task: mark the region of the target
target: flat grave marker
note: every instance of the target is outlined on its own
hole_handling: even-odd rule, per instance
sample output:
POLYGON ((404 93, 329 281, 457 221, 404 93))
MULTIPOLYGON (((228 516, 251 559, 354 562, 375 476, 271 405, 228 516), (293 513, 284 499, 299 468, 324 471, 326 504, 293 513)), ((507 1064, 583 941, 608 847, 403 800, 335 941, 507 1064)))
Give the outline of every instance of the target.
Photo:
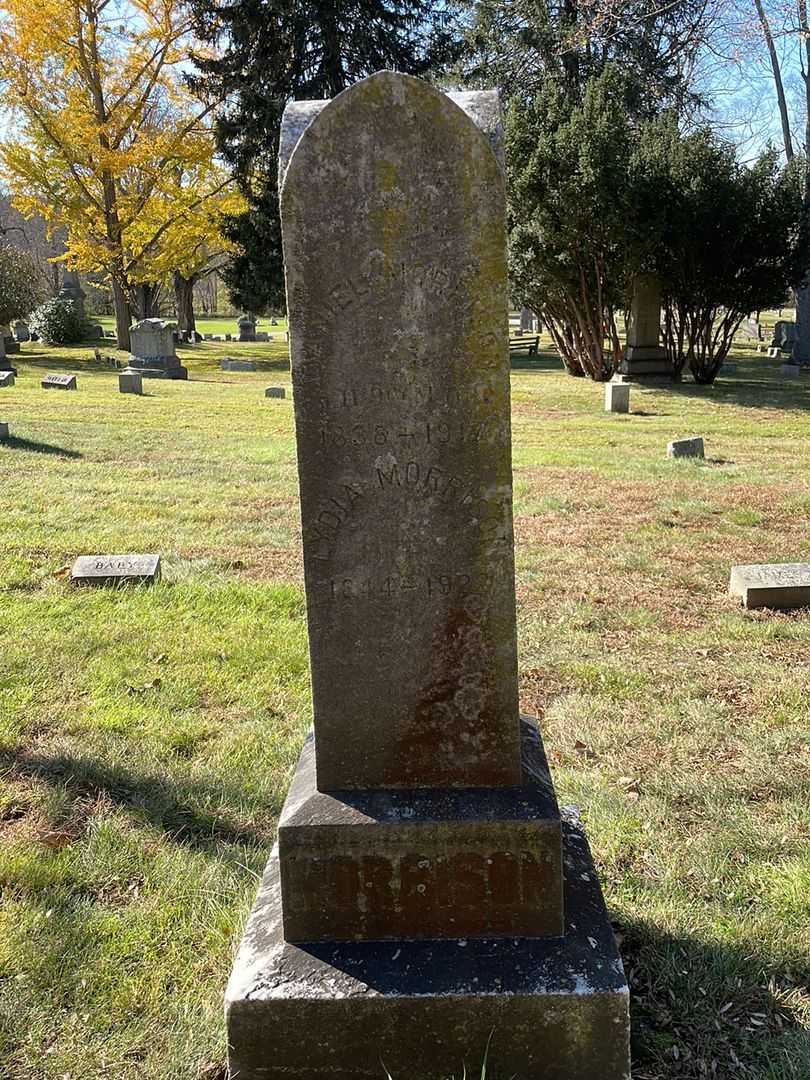
POLYGON ((225 358, 220 361, 220 369, 224 371, 250 372, 254 372, 257 370, 255 361, 225 358))
POLYGON ((71 582, 77 585, 104 586, 112 586, 128 583, 154 584, 161 579, 161 559, 159 554, 123 554, 119 555, 95 555, 81 556, 76 559, 71 572, 71 582))
POLYGON ((49 374, 42 379, 41 384, 43 389, 77 390, 77 379, 75 375, 61 374, 49 374))
POLYGON ((0 388, 10 387, 15 385, 15 373, 12 371, 0 371, 0 388))
POLYGON ((758 564, 733 566, 731 570, 729 588, 731 595, 739 597, 746 608, 768 608, 786 610, 810 606, 810 563, 792 564, 758 564))

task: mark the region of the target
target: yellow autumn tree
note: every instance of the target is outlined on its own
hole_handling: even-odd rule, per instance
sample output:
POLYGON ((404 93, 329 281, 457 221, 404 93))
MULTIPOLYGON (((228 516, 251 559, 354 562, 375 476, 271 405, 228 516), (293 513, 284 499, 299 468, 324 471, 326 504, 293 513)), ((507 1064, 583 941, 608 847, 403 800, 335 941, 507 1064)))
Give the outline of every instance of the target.
POLYGON ((71 268, 105 272, 113 290, 119 348, 129 348, 129 297, 139 282, 154 280, 157 266, 163 266, 174 244, 186 243, 194 222, 208 229, 204 244, 212 242, 212 229, 230 189, 230 177, 215 164, 213 139, 207 120, 214 103, 201 103, 186 93, 180 69, 187 56, 190 28, 187 12, 180 0, 0 0, 0 102, 11 111, 13 135, 0 144, 0 164, 16 194, 15 203, 24 214, 40 214, 54 227, 62 227, 67 235, 66 257, 71 268))

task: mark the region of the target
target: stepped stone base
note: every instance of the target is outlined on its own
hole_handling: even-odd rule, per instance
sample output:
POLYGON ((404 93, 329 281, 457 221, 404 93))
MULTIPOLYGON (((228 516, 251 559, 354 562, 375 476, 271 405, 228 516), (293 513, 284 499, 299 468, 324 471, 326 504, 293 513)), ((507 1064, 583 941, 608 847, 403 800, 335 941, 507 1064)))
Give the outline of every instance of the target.
POLYGON ((628 346, 625 351, 625 355, 618 368, 619 373, 637 380, 672 379, 673 369, 666 349, 658 346, 628 346))
POLYGON ((487 1078, 495 1080, 629 1080, 629 992, 584 834, 577 825, 563 825, 566 889, 566 933, 565 938, 328 943, 293 945, 283 941, 278 856, 274 850, 245 933, 225 997, 231 1078, 239 1080, 385 1080, 386 1069, 394 1080, 443 1080, 463 1073, 477 1078, 488 1041, 487 1078))
POLYGON ((307 739, 278 825, 285 937, 288 941, 495 937, 505 936, 546 937, 563 934, 561 826, 559 812, 539 733, 534 724, 524 719, 521 726, 522 786, 502 789, 427 789, 321 792, 316 787, 314 736, 307 739))
POLYGON ((159 358, 153 357, 145 358, 132 355, 128 364, 129 368, 139 371, 143 377, 164 378, 184 381, 188 379, 188 371, 184 366, 180 365, 176 358, 159 358))

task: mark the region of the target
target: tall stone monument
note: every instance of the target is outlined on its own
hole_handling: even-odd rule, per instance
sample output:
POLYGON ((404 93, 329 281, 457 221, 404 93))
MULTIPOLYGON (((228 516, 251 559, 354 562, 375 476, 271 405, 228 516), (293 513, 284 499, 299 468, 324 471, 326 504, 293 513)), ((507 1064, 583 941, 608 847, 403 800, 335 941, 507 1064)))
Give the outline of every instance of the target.
POLYGON ((298 456, 314 720, 281 816, 278 837, 227 988, 226 1003, 231 1076, 240 1080, 385 1080, 439 1080, 480 1065, 489 1042, 487 1075, 493 1080, 629 1080, 628 991, 587 844, 577 823, 561 821, 537 726, 518 714, 512 511, 504 187, 498 95, 492 91, 449 96, 412 77, 381 71, 328 102, 296 103, 285 112, 280 151, 281 198, 298 456))
POLYGON ((640 275, 635 279, 627 327, 625 355, 619 367, 619 372, 641 381, 671 378, 673 373, 672 364, 666 349, 660 345, 661 291, 660 279, 652 275, 640 275))

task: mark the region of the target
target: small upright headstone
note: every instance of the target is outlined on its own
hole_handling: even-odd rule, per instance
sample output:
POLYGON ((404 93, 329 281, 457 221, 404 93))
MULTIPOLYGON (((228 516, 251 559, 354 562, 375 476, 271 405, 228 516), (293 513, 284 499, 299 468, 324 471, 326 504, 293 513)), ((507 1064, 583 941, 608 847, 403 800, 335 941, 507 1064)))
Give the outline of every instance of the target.
POLYGON ((704 442, 702 437, 693 437, 671 441, 667 447, 667 458, 704 458, 704 442))
POLYGON ((239 330, 239 341, 256 342, 256 319, 247 314, 240 317, 237 323, 239 330))
POLYGON ((158 554, 128 555, 104 555, 80 556, 75 562, 71 572, 71 583, 102 586, 130 583, 153 584, 161 579, 161 561, 158 554))
POLYGON ((136 369, 126 368, 119 373, 119 392, 138 395, 143 395, 142 373, 136 369))
POLYGON ((10 387, 15 384, 15 374, 11 371, 4 371, 0 370, 0 388, 10 387))
POLYGON ((177 380, 185 380, 188 376, 187 369, 179 363, 176 353, 175 331, 174 324, 156 318, 141 320, 130 328, 131 348, 131 356, 128 367, 142 370, 145 377, 153 377, 153 373, 160 372, 166 378, 177 380))
POLYGON ((77 379, 75 375, 65 374, 48 374, 41 381, 42 388, 47 389, 77 390, 77 379))
POLYGON ((745 608, 791 609, 810 606, 810 564, 760 564, 734 566, 731 571, 729 589, 731 595, 740 597, 745 608))
POLYGON ((629 1078, 628 989, 582 829, 562 824, 537 727, 518 713, 508 349, 505 195, 498 96, 492 91, 449 96, 413 77, 383 71, 328 101, 288 106, 281 129, 280 200, 287 289, 315 735, 307 740, 279 823, 278 838, 228 986, 226 1001, 230 1075, 245 1080, 346 1080, 384 1075, 422 1080, 459 1075, 464 1060, 481 1062, 488 1044, 493 1077, 622 1080, 629 1078))
POLYGON ((785 352, 791 352, 796 339, 796 324, 793 322, 780 320, 776 322, 770 348, 785 352))
POLYGON ((17 320, 14 324, 13 328, 14 336, 17 342, 26 342, 30 340, 30 331, 28 325, 21 320, 17 320))
POLYGON ((9 437, 9 426, 7 422, 0 422, 0 441, 7 441, 9 437))
POLYGON ((287 395, 284 387, 271 386, 266 388, 265 392, 265 396, 269 398, 274 398, 283 399, 287 395))
POLYGON ((268 332, 258 332, 257 330, 255 337, 256 342, 269 342, 269 336, 268 332))
POLYGON ((612 382, 605 383, 604 396, 604 408, 606 412, 615 413, 629 413, 630 385, 626 383, 612 382))

